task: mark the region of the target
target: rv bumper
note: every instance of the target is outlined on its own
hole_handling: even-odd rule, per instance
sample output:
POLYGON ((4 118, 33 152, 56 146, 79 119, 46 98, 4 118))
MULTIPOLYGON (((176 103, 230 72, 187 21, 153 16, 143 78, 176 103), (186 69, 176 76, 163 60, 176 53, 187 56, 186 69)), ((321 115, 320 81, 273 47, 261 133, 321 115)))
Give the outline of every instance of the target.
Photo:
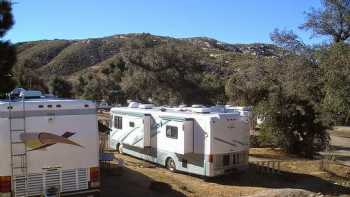
POLYGON ((79 191, 75 192, 65 193, 61 194, 62 197, 64 196, 75 197, 100 197, 100 189, 90 189, 92 190, 79 191))

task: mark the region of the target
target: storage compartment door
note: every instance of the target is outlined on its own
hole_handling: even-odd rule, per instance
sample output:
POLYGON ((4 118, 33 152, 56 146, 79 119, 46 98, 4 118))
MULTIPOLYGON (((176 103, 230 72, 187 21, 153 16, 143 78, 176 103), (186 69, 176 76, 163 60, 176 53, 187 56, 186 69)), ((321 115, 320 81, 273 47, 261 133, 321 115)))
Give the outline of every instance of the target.
POLYGON ((151 116, 149 115, 145 115, 143 119, 144 135, 143 146, 146 147, 150 147, 151 145, 151 116))
POLYGON ((184 154, 189 153, 193 153, 194 151, 194 120, 192 119, 190 119, 183 122, 184 144, 184 154))

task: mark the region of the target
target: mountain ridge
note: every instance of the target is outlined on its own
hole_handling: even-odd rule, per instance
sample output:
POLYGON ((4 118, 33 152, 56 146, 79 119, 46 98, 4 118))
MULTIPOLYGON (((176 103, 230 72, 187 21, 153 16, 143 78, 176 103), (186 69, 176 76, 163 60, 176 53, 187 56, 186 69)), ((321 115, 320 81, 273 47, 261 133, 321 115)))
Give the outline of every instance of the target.
POLYGON ((15 44, 17 51, 17 62, 15 66, 15 70, 29 70, 37 74, 44 79, 48 79, 53 75, 59 75, 71 80, 77 78, 77 75, 86 72, 95 73, 101 71, 109 61, 113 61, 117 58, 123 58, 123 53, 127 50, 137 50, 141 48, 150 48, 171 43, 176 45, 185 43, 194 49, 192 51, 199 51, 202 55, 203 63, 212 67, 226 65, 236 67, 235 64, 244 64, 248 60, 258 58, 272 58, 278 55, 279 51, 278 47, 272 44, 259 43, 247 44, 233 44, 222 42, 212 38, 204 37, 176 38, 165 36, 159 36, 146 33, 132 33, 128 34, 119 34, 98 38, 76 39, 70 40, 62 39, 31 41, 21 42, 15 44))

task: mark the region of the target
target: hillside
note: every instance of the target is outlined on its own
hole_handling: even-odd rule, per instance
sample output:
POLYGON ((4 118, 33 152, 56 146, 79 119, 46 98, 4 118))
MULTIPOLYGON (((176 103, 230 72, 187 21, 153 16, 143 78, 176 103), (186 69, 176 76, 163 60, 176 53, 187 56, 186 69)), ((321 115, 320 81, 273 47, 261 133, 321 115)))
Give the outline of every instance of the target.
MULTIPOLYGON (((132 75, 135 73, 134 67, 139 67, 148 72, 153 72, 150 68, 146 69, 146 64, 155 69, 157 66, 164 67, 159 69, 164 71, 173 66, 178 67, 185 64, 189 64, 185 69, 189 75, 193 72, 197 73, 199 71, 207 74, 212 82, 217 83, 216 79, 223 81, 237 69, 255 64, 262 59, 267 59, 275 57, 279 51, 276 46, 268 44, 230 44, 221 42, 211 38, 199 37, 179 39, 168 37, 157 36, 143 33, 144 34, 134 34, 116 35, 108 37, 93 39, 71 40, 47 40, 18 43, 16 44, 17 54, 17 62, 15 66, 15 73, 17 78, 25 86, 32 86, 47 90, 47 81, 54 76, 59 76, 71 81, 74 85, 79 78, 89 76, 89 81, 93 78, 106 79, 113 72, 115 65, 123 64, 123 70, 118 70, 119 74, 114 73, 114 82, 120 84, 131 79, 125 79, 125 70, 130 71, 132 75), (200 70, 191 70, 186 68, 191 67, 190 62, 194 59, 200 66, 200 70), (180 65, 174 66, 183 60, 185 61, 180 65), (174 61, 174 65, 168 65, 170 61, 174 61), (188 59, 180 59, 187 56, 188 59), (119 75, 116 80, 115 75, 119 75)), ((159 77, 157 79, 159 83, 163 83, 159 77)), ((125 89, 125 85, 120 88, 125 89)), ((202 79, 203 75, 198 77, 202 79)), ((141 72, 139 68, 137 72, 141 72)))

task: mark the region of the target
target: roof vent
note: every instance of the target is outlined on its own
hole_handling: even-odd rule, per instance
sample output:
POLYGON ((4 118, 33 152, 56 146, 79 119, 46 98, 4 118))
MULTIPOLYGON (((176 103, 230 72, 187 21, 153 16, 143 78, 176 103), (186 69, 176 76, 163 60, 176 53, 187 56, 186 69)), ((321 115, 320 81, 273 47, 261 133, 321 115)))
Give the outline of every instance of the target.
POLYGON ((16 88, 10 92, 11 95, 18 96, 23 92, 27 91, 26 90, 22 88, 16 88))
POLYGON ((195 104, 190 107, 195 108, 204 108, 204 106, 203 105, 195 104))
POLYGON ((139 103, 135 102, 130 102, 128 106, 130 108, 138 108, 139 107, 139 103))
POLYGON ((42 95, 41 91, 28 90, 26 91, 22 91, 19 96, 21 97, 28 98, 41 98, 42 96, 42 95))
POLYGON ((201 113, 210 113, 211 111, 211 109, 209 108, 204 107, 200 108, 199 107, 195 108, 192 107, 192 112, 201 113))
POLYGON ((140 104, 139 107, 141 109, 150 109, 154 107, 154 105, 152 104, 140 104))

